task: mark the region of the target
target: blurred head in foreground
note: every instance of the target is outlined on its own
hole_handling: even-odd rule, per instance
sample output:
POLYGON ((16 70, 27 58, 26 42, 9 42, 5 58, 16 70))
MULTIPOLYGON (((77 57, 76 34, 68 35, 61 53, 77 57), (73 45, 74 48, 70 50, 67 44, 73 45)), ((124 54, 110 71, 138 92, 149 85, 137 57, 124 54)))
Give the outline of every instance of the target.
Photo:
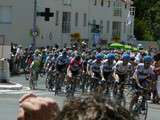
POLYGON ((106 99, 104 99, 100 97, 96 97, 90 96, 92 97, 82 98, 76 98, 66 101, 65 105, 64 106, 57 119, 58 120, 136 120, 132 117, 131 113, 124 108, 114 104, 115 103, 109 102, 107 102, 106 99))

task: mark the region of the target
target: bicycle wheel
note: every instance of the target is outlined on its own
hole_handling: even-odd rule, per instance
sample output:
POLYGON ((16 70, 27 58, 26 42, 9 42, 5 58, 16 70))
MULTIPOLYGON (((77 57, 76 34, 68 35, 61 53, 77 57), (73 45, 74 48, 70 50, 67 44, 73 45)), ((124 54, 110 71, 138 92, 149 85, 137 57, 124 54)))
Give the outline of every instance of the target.
POLYGON ((25 71, 25 80, 29 80, 29 73, 26 73, 25 71))
POLYGON ((35 70, 31 76, 31 81, 32 89, 35 90, 37 85, 38 75, 38 74, 35 70))
POLYGON ((148 109, 148 102, 146 101, 141 103, 141 108, 139 114, 139 116, 140 120, 146 120, 147 119, 148 109))
POLYGON ((29 81, 29 86, 31 90, 35 90, 35 84, 34 79, 32 74, 31 77, 29 81))
POLYGON ((132 111, 134 115, 135 116, 140 120, 146 120, 147 119, 148 109, 148 102, 146 101, 142 102, 142 101, 139 102, 134 104, 132 110, 132 111))
POLYGON ((60 81, 58 73, 55 78, 55 95, 58 95, 58 93, 60 89, 60 81))
POLYGON ((29 80, 29 74, 30 76, 29 71, 27 67, 25 70, 24 68, 25 80, 29 80))
POLYGON ((126 107, 126 98, 124 94, 125 93, 118 93, 117 96, 116 100, 118 105, 125 107, 126 107))
POLYGON ((72 85, 71 81, 67 83, 66 88, 66 97, 69 98, 71 97, 71 83, 72 85))
POLYGON ((52 76, 53 76, 51 72, 48 72, 47 75, 45 82, 45 86, 49 91, 50 86, 50 82, 52 78, 52 76))
POLYGON ((55 86, 55 79, 56 77, 52 74, 51 73, 48 79, 48 84, 47 82, 48 86, 48 90, 50 91, 54 91, 53 90, 55 86))
POLYGON ((81 90, 83 94, 86 90, 86 79, 87 81, 85 74, 82 78, 81 85, 81 90))
POLYGON ((33 89, 33 80, 31 78, 29 81, 29 86, 32 91, 33 89))
POLYGON ((45 80, 45 86, 48 90, 49 86, 48 83, 50 75, 48 73, 47 76, 45 80))

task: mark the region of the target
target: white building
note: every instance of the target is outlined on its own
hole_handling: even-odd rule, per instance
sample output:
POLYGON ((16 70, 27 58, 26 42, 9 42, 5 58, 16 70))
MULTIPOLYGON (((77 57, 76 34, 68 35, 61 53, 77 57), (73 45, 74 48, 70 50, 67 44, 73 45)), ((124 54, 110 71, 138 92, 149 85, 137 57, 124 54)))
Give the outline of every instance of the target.
MULTIPOLYGON (((39 13, 48 10, 50 13, 45 15, 52 15, 51 13, 55 13, 53 17, 46 18, 41 16, 37 16, 37 27, 40 35, 36 39, 36 45, 39 46, 53 45, 57 43, 62 46, 66 43, 69 45, 70 41, 70 34, 78 31, 83 39, 89 39, 89 43, 93 43, 92 42, 93 33, 91 31, 94 24, 99 25, 101 30, 100 34, 101 38, 111 43, 113 36, 119 36, 121 41, 123 40, 127 40, 130 36, 134 34, 133 32, 134 28, 134 7, 132 7, 132 2, 129 0, 37 0, 37 12, 39 13)), ((33 27, 34 5, 34 0, 0 0, 0 34, 5 35, 5 39, 10 41, 14 43, 21 44, 27 46, 32 43, 32 37, 31 32, 33 27)), ((42 16, 46 14, 41 13, 42 16)))

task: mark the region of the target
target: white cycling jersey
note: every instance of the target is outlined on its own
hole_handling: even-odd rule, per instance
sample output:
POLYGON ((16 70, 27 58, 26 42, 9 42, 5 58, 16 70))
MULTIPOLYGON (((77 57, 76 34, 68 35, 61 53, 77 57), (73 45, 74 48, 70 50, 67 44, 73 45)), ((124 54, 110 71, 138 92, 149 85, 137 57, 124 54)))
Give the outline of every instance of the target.
POLYGON ((117 74, 124 75, 128 74, 129 69, 130 71, 131 64, 129 63, 126 65, 123 64, 123 61, 118 61, 115 66, 114 69, 117 74))
POLYGON ((139 63, 134 73, 134 76, 137 76, 138 79, 143 80, 147 78, 148 77, 152 77, 153 74, 154 76, 153 68, 151 65, 150 67, 146 69, 144 66, 144 63, 140 63, 140 65, 139 63))
POLYGON ((100 73, 101 71, 101 62, 99 63, 98 64, 96 60, 94 60, 91 65, 91 71, 95 73, 100 73))
POLYGON ((104 60, 102 63, 101 68, 102 72, 106 72, 105 73, 109 72, 113 72, 114 70, 114 66, 116 65, 116 61, 115 61, 111 64, 108 63, 108 60, 104 60))

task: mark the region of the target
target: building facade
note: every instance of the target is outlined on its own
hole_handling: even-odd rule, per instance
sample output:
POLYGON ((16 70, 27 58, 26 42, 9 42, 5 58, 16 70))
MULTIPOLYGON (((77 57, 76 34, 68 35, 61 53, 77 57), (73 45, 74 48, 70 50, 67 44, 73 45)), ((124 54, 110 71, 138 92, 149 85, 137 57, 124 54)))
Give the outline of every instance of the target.
MULTIPOLYGON (((37 0, 36 11, 37 11, 36 22, 36 29, 38 33, 36 39, 36 46, 40 46, 53 45, 56 43, 63 47, 64 44, 70 45, 71 33, 76 33, 74 32, 80 33, 82 39, 88 40, 89 44, 93 44, 93 37, 95 32, 99 34, 100 38, 108 42, 112 42, 114 37, 118 37, 120 41, 126 41, 130 36, 134 35, 134 8, 132 5, 131 1, 121 0, 37 0), (95 31, 96 28, 99 31, 95 31)), ((6 40, 14 43, 21 44, 27 46, 32 43, 33 20, 34 18, 34 0, 5 0, 0 2, 0 34, 4 35, 6 40)))

